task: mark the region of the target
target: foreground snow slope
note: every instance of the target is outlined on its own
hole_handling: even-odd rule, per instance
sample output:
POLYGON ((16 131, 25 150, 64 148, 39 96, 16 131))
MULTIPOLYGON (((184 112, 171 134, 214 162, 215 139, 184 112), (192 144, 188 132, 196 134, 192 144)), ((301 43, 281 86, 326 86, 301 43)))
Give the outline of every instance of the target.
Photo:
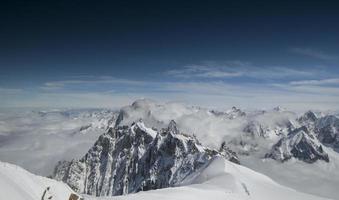
POLYGON ((329 155, 330 163, 318 161, 312 164, 306 163, 297 159, 292 159, 286 162, 282 163, 276 161, 271 159, 258 159, 259 155, 255 155, 251 156, 243 157, 240 156, 240 161, 242 165, 247 167, 257 172, 264 174, 268 176, 278 183, 292 188, 297 190, 303 192, 316 195, 334 199, 339 199, 338 193, 339 175, 339 157, 338 153, 330 149, 326 149, 329 155))
POLYGON ((291 199, 298 200, 325 200, 325 198, 318 197, 302 193, 296 191, 280 185, 276 183, 268 177, 236 164, 232 163, 221 158, 217 157, 212 161, 210 165, 199 173, 189 181, 192 185, 155 190, 122 196, 112 197, 102 197, 100 198, 88 196, 84 198, 87 200, 114 200, 132 200, 136 199, 141 200, 150 200, 154 199, 171 200, 186 200, 193 199, 198 200, 202 199, 229 200, 272 200, 270 199, 281 200, 291 199))
MULTIPOLYGON (((270 199, 281 200, 289 199, 298 200, 326 200, 326 199, 298 192, 280 185, 269 178, 261 174, 241 166, 228 161, 220 157, 216 157, 207 168, 204 169, 187 180, 188 185, 137 193, 123 196, 107 197, 100 197, 86 196, 84 200, 147 200, 159 199, 166 200, 187 200, 191 199, 200 200, 210 199, 221 200, 272 200, 270 199)), ((65 184, 60 182, 32 174, 21 168, 11 164, 0 162, 0 199, 13 200, 37 200, 41 199, 43 192, 47 187, 51 187, 49 195, 53 196, 51 200, 67 200, 73 191, 65 184)))
POLYGON ((40 200, 46 188, 50 186, 50 191, 47 197, 52 196, 52 200, 67 200, 71 193, 75 193, 65 184, 48 178, 42 177, 32 174, 25 170, 15 165, 3 162, 0 162, 0 199, 13 200, 40 200))

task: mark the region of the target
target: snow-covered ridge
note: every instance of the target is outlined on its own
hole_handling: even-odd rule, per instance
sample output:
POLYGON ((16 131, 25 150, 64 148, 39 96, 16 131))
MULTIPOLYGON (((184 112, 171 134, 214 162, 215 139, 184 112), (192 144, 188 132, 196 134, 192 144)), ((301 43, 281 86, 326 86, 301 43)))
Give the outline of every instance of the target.
POLYGON ((329 158, 328 154, 324 151, 322 146, 308 130, 307 127, 303 126, 290 132, 288 136, 281 139, 272 147, 272 151, 266 155, 267 158, 271 158, 282 161, 285 161, 294 157, 299 159, 308 163, 312 163, 318 160, 323 160, 329 163, 329 158))
POLYGON ((8 200, 37 200, 42 199, 44 200, 49 198, 52 200, 67 200, 72 193, 75 194, 67 185, 61 182, 51 179, 35 175, 25 170, 18 166, 3 162, 0 161, 0 198, 8 200), (47 190, 45 189, 50 188, 47 190))
POLYGON ((94 145, 82 159, 69 162, 61 162, 56 168, 54 176, 57 180, 62 180, 71 186, 75 191, 98 196, 111 196, 131 193, 180 185, 184 183, 190 183, 184 180, 208 164, 213 157, 219 155, 238 163, 236 155, 228 149, 223 146, 220 150, 221 152, 204 147, 193 137, 180 133, 174 121, 170 122, 167 128, 158 131, 147 128, 143 122, 139 121, 128 126, 117 126, 101 136, 94 145))

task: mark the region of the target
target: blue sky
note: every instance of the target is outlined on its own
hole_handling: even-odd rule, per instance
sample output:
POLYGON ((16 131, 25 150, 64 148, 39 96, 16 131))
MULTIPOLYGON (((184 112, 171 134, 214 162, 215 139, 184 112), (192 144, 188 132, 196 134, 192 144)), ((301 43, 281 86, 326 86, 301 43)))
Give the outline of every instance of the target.
POLYGON ((33 3, 22 1, 2 5, 0 12, 2 30, 0 34, 0 107, 118 107, 129 103, 137 98, 149 98, 162 101, 176 101, 210 107, 226 108, 234 105, 246 108, 268 108, 279 105, 294 109, 338 109, 339 95, 339 28, 336 24, 339 20, 338 5, 329 1, 325 3, 309 1, 260 2, 234 1, 205 4, 187 1, 183 3, 174 1, 162 3, 150 2, 146 3, 105 1, 97 5, 89 1, 33 3))

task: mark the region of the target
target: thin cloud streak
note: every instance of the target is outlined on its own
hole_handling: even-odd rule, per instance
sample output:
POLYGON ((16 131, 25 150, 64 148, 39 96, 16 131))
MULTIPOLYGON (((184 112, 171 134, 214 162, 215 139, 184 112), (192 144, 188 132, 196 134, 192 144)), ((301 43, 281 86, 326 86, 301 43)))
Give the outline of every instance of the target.
POLYGON ((323 52, 321 51, 316 50, 308 48, 292 48, 291 51, 298 54, 315 58, 328 61, 337 60, 339 59, 339 56, 335 55, 331 55, 323 52))
POLYGON ((193 77, 208 78, 221 78, 236 77, 241 76, 244 74, 242 72, 238 72, 226 71, 222 69, 214 68, 208 66, 198 65, 188 65, 190 66, 186 66, 181 69, 170 70, 164 73, 168 75, 180 78, 189 78, 193 77))
POLYGON ((178 78, 185 78, 189 79, 198 78, 202 78, 211 79, 218 78, 222 79, 242 77, 247 77, 259 79, 279 79, 289 77, 309 77, 317 75, 324 73, 314 70, 307 70, 296 69, 285 67, 259 67, 251 65, 250 64, 246 66, 242 65, 217 65, 196 65, 184 66, 183 68, 179 69, 170 70, 165 72, 165 75, 167 75, 178 78))
POLYGON ((23 92, 23 89, 13 88, 4 88, 0 87, 0 95, 3 94, 17 94, 23 92))
POLYGON ((292 85, 322 85, 335 84, 339 84, 339 79, 337 78, 332 78, 334 79, 329 79, 313 80, 309 80, 293 81, 289 83, 292 85))
MULTIPOLYGON (((53 81, 44 83, 44 85, 40 87, 41 89, 46 90, 53 90, 62 89, 66 87, 67 85, 86 84, 84 85, 93 84, 117 84, 136 85, 142 85, 146 82, 142 81, 141 81, 126 79, 121 79, 108 76, 101 76, 97 77, 93 76, 88 76, 85 78, 89 78, 91 79, 77 79, 69 80, 53 81)), ((80 77, 84 78, 84 76, 80 77)))

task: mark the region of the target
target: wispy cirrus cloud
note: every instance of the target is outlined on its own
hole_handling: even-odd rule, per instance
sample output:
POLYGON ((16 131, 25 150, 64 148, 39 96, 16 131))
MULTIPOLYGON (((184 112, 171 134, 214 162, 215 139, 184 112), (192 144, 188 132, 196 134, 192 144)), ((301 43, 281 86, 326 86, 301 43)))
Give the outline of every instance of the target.
POLYGON ((317 71, 316 69, 310 70, 311 69, 305 70, 296 68, 279 66, 267 66, 259 67, 246 62, 229 62, 218 64, 214 62, 200 65, 190 65, 179 68, 166 71, 165 74, 173 77, 182 78, 215 79, 222 79, 242 77, 246 77, 260 79, 279 79, 287 77, 310 77, 316 75, 320 75, 324 72, 317 71))
POLYGON ((172 76, 182 78, 189 78, 193 77, 202 78, 223 78, 234 77, 238 77, 243 75, 243 72, 239 71, 235 71, 228 69, 224 69, 221 67, 215 67, 200 65, 188 65, 180 69, 176 69, 167 71, 166 74, 172 76))
POLYGON ((330 79, 313 80, 305 80, 293 81, 289 83, 292 85, 328 85, 339 84, 339 78, 332 78, 330 79))
MULTIPOLYGON (((319 97, 324 99, 329 96, 336 96, 338 99, 338 103, 339 101, 339 87, 336 87, 324 85, 317 85, 299 84, 295 85, 295 84, 288 83, 286 84, 271 84, 278 89, 277 90, 277 91, 281 91, 279 89, 287 91, 294 93, 297 97, 300 94, 313 94, 319 97)), ((301 102, 305 100, 304 99, 300 99, 301 102)))
POLYGON ((109 76, 83 76, 79 77, 72 77, 73 79, 62 80, 56 81, 52 81, 44 83, 40 88, 44 90, 54 90, 63 89, 68 86, 73 85, 82 85, 86 86, 91 85, 110 84, 139 85, 139 86, 144 84, 145 82, 144 81, 140 81, 127 79, 122 79, 109 76))
POLYGON ((186 81, 164 82, 159 81, 143 83, 144 87, 140 90, 129 84, 125 85, 117 84, 123 89, 111 91, 109 87, 104 91, 88 90, 84 92, 78 91, 68 90, 67 87, 59 91, 40 92, 31 96, 20 96, 14 99, 8 97, 8 102, 4 104, 9 106, 60 107, 112 107, 117 108, 129 104, 139 98, 149 98, 161 101, 178 101, 194 105, 216 108, 228 108, 234 105, 239 107, 252 109, 261 108, 271 108, 278 105, 295 110, 318 109, 337 109, 337 102, 339 102, 339 89, 335 88, 314 86, 296 86, 288 84, 280 85, 248 84, 243 84, 239 85, 226 83, 222 81, 186 81))
POLYGON ((334 96, 339 97, 339 79, 335 78, 330 78, 328 79, 321 79, 305 80, 291 81, 287 83, 285 83, 271 84, 275 87, 279 89, 279 88, 286 91, 294 92, 298 94, 312 94, 316 95, 320 98, 324 98, 324 99, 329 96, 334 96))
POLYGON ((258 67, 248 62, 235 61, 222 63, 214 62, 205 62, 201 64, 184 66, 180 68, 169 70, 151 79, 120 78, 109 76, 89 76, 85 75, 69 77, 64 79, 45 82, 40 85, 31 93, 19 94, 15 97, 1 93, 5 98, 0 99, 3 103, 0 106, 18 106, 85 107, 119 107, 130 103, 138 98, 149 98, 157 100, 178 101, 209 107, 229 107, 234 105, 246 108, 267 108, 279 105, 295 109, 307 109, 316 108, 321 109, 336 108, 339 101, 339 89, 332 85, 337 84, 339 80, 322 68, 303 68, 278 66, 264 67, 258 67))
POLYGON ((6 88, 0 87, 0 95, 3 94, 17 94, 23 92, 23 90, 19 88, 6 88))
POLYGON ((292 48, 291 51, 298 54, 315 58, 328 61, 338 60, 339 59, 339 55, 333 55, 326 53, 322 51, 317 50, 309 48, 292 48))

